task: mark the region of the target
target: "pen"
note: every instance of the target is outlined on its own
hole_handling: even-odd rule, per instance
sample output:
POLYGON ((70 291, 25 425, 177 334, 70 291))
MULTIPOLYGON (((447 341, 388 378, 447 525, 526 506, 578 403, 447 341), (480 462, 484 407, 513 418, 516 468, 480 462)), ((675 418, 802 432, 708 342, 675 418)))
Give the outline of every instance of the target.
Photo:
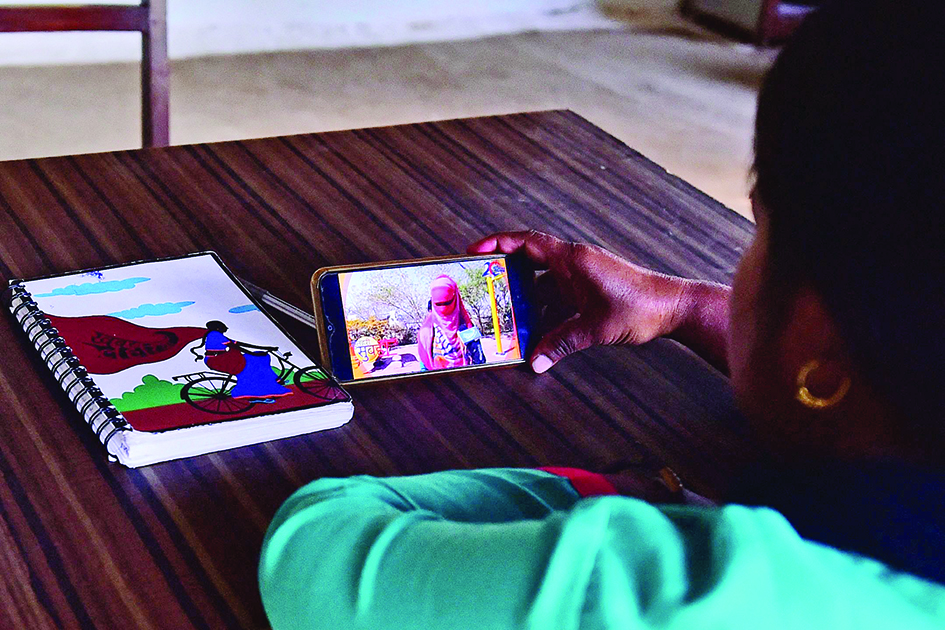
POLYGON ((249 293, 265 305, 270 307, 312 328, 317 330, 316 320, 314 316, 288 302, 285 301, 275 296, 266 290, 240 278, 239 280, 249 293))

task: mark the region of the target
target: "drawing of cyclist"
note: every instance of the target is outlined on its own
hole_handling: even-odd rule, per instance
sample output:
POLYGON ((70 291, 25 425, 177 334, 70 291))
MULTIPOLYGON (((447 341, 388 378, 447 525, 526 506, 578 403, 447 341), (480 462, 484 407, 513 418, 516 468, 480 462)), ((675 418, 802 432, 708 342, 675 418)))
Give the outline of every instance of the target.
POLYGON ((231 339, 223 334, 229 329, 222 321, 213 320, 206 323, 207 333, 203 338, 201 345, 189 350, 199 359, 198 348, 203 347, 205 352, 203 359, 208 368, 236 376, 237 382, 230 394, 233 398, 255 398, 264 399, 290 395, 293 391, 279 384, 275 373, 272 369, 270 352, 279 349, 274 347, 256 345, 231 339))

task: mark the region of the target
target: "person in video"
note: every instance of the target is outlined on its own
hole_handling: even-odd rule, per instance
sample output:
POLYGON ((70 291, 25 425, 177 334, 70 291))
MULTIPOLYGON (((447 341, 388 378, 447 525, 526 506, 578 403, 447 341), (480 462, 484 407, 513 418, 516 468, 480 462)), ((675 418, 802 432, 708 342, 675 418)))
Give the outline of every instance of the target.
MULTIPOLYGON (((522 253, 540 268, 574 315, 553 325, 529 358, 534 372, 543 373, 592 345, 635 345, 665 336, 684 344, 729 375, 736 402, 750 425, 758 462, 741 476, 720 505, 691 504, 683 491, 654 503, 624 495, 592 473, 514 468, 448 471, 416 476, 320 479, 296 491, 275 516, 263 545, 259 572, 262 600, 274 630, 323 628, 744 630, 861 628, 919 630, 945 629, 945 130, 945 3, 910 0, 837 0, 813 12, 783 49, 761 86, 755 125, 753 208, 758 230, 736 268, 732 287, 655 273, 601 249, 534 232, 498 233, 470 245, 470 254, 522 253)), ((575 440, 580 440, 581 418, 574 418, 575 440)))
POLYGON ((427 370, 461 367, 468 365, 466 349, 459 335, 459 331, 473 327, 473 323, 462 301, 457 283, 447 275, 442 275, 434 279, 430 288, 430 310, 424 319, 418 332, 418 354, 421 362, 427 370))
MULTIPOLYGON (((232 340, 224 335, 228 328, 223 322, 213 320, 206 323, 207 332, 202 343, 204 350, 204 362, 210 369, 231 374, 237 377, 236 384, 230 393, 233 398, 251 398, 266 399, 289 395, 293 392, 279 383, 271 366, 271 358, 269 351, 278 349, 274 347, 263 346, 232 340)), ((190 351, 196 355, 196 349, 190 351)))

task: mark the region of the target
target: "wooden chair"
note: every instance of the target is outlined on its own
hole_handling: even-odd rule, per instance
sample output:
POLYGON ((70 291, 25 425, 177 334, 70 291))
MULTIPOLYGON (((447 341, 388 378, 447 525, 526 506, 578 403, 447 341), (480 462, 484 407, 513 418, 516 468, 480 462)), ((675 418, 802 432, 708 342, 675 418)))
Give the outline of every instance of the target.
POLYGON ((769 46, 781 44, 789 38, 807 15, 816 8, 817 2, 813 0, 683 0, 681 7, 683 14, 698 22, 723 34, 741 40, 751 42, 759 46, 769 46))
POLYGON ((167 146, 169 142, 169 67, 167 53, 166 0, 142 0, 140 5, 27 6, 0 6, 0 32, 126 31, 140 32, 142 36, 142 69, 141 73, 142 97, 142 135, 144 147, 167 146))
POLYGON ((798 3, 781 0, 763 0, 761 13, 759 17, 756 37, 758 45, 771 45, 786 41, 800 25, 810 12, 815 10, 814 6, 809 3, 798 3))

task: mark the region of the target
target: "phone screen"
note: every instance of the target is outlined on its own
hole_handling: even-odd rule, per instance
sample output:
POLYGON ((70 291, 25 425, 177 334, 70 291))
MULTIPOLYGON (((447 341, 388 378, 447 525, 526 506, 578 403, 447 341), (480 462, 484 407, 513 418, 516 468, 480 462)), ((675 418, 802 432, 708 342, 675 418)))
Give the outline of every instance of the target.
MULTIPOLYGON (((351 367, 351 381, 522 361, 527 321, 517 321, 516 304, 521 301, 518 273, 503 256, 397 266, 336 273, 347 337, 347 351, 351 367)), ((334 356, 332 362, 337 365, 339 360, 334 356)))

